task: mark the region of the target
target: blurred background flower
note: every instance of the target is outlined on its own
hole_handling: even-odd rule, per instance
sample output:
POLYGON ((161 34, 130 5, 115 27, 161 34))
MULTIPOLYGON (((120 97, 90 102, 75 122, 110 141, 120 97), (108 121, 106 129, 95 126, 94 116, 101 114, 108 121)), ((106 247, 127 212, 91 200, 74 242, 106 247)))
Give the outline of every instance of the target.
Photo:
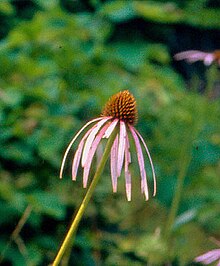
POLYGON ((203 63, 207 66, 208 66, 215 62, 220 65, 220 50, 216 50, 212 52, 204 52, 196 50, 188 50, 190 51, 185 51, 175 54, 174 57, 175 60, 185 60, 189 63, 193 63, 197 61, 203 61, 203 63))
POLYGON ((212 263, 216 261, 217 261, 217 266, 219 266, 220 264, 220 249, 215 249, 210 251, 209 250, 206 254, 205 252, 204 254, 197 257, 196 257, 195 261, 197 262, 201 262, 203 264, 207 265, 212 263))

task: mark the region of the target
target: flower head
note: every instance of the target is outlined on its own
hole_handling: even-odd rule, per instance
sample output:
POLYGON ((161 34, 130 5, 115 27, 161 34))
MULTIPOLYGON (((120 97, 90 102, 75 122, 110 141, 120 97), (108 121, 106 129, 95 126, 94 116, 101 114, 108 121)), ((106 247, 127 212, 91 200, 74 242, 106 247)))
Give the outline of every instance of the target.
POLYGON ((147 146, 139 132, 133 127, 137 121, 137 115, 136 102, 134 96, 129 91, 125 90, 112 96, 106 104, 100 117, 97 118, 90 121, 84 126, 81 129, 74 137, 67 148, 63 158, 60 173, 60 178, 62 178, 63 171, 67 155, 72 145, 84 129, 93 124, 81 139, 73 158, 72 169, 72 180, 76 180, 79 164, 81 159, 81 165, 83 169, 83 187, 86 188, 91 165, 95 153, 102 139, 107 138, 108 139, 114 130, 118 130, 111 149, 110 156, 110 165, 112 182, 113 192, 117 192, 117 181, 121 174, 124 163, 124 170, 126 189, 126 195, 129 202, 131 199, 131 175, 129 170, 129 166, 131 162, 131 158, 129 136, 128 131, 132 137, 133 137, 136 149, 141 179, 141 190, 147 201, 149 197, 149 194, 145 166, 144 157, 141 145, 142 144, 146 152, 151 165, 154 183, 153 197, 156 193, 156 181, 153 163, 147 146))
POLYGON ((208 66, 215 62, 219 65, 220 65, 220 50, 216 50, 211 53, 212 52, 204 52, 196 50, 189 50, 187 51, 181 52, 174 55, 174 58, 177 60, 185 60, 189 63, 193 63, 197 61, 203 61, 204 63, 204 65, 208 66))
POLYGON ((220 249, 215 249, 210 251, 209 251, 206 253, 195 258, 195 261, 198 262, 202 263, 206 265, 210 264, 215 261, 218 260, 217 262, 217 266, 220 266, 220 249))

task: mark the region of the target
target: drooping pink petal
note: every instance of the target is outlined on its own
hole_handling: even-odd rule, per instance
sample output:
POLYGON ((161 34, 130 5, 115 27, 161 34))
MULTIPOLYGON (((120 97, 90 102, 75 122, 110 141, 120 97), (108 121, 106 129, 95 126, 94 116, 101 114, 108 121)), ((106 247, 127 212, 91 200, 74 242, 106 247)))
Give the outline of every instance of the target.
POLYGON ((220 249, 216 249, 212 250, 206 253, 195 258, 196 263, 197 262, 201 262, 205 264, 209 264, 216 260, 220 258, 220 249))
POLYGON ((130 201, 131 201, 131 175, 129 169, 129 165, 131 161, 131 158, 129 149, 130 145, 129 144, 128 135, 126 135, 125 152, 125 178, 126 190, 127 200, 130 201))
POLYGON ((62 178, 64 167, 66 159, 66 158, 71 147, 77 138, 86 127, 90 125, 90 124, 103 119, 103 117, 99 117, 99 118, 94 119, 85 124, 77 133, 71 141, 68 146, 64 154, 63 159, 61 165, 60 174, 60 178, 62 178))
POLYGON ((101 161, 104 151, 104 143, 100 143, 97 148, 96 153, 96 161, 95 168, 97 168, 99 164, 100 160, 101 161))
POLYGON ((111 125, 107 124, 103 126, 103 127, 100 131, 95 138, 95 139, 92 144, 89 152, 88 155, 87 159, 85 163, 83 175, 83 187, 86 188, 89 174, 90 169, 93 158, 96 150, 105 132, 109 127, 111 125))
POLYGON ((87 159, 88 157, 89 152, 93 141, 96 135, 100 129, 110 118, 111 117, 103 117, 101 121, 100 121, 96 124, 94 129, 91 132, 87 139, 83 150, 82 159, 81 163, 82 167, 84 167, 87 159))
POLYGON ((94 128, 92 127, 93 128, 89 129, 83 137, 79 144, 77 149, 75 153, 72 165, 72 180, 75 181, 76 179, 78 168, 82 152, 82 148, 83 150, 84 143, 86 139, 92 130, 94 128))
POLYGON ((129 125, 129 128, 131 132, 135 143, 137 154, 140 171, 141 179, 141 190, 145 195, 146 200, 150 199, 149 198, 148 186, 147 183, 146 174, 144 162, 144 159, 141 146, 137 135, 133 126, 129 125))
POLYGON ((126 122, 120 121, 120 130, 119 139, 118 156, 118 168, 117 170, 118 178, 121 174, 121 172, 123 164, 125 151, 125 147, 126 133, 127 135, 125 123, 126 122))
POLYGON ((111 121, 111 125, 109 127, 106 131, 103 137, 103 138, 107 138, 108 139, 111 134, 115 128, 115 127, 117 124, 119 120, 120 119, 115 119, 112 123, 111 121))
POLYGON ((214 60, 214 55, 210 53, 209 53, 205 56, 204 60, 204 64, 207 66, 211 65, 214 60))
POLYGON ((127 133, 126 135, 126 142, 128 153, 128 159, 129 165, 131 163, 131 159, 130 146, 128 135, 127 133))
POLYGON ((215 254, 214 253, 211 257, 204 260, 203 263, 208 264, 210 264, 215 261, 219 258, 219 255, 215 254))
POLYGON ((114 194, 116 191, 117 193, 117 183, 118 173, 117 171, 118 167, 117 169, 118 152, 118 134, 117 134, 112 147, 111 150, 111 156, 110 160, 111 172, 112 184, 114 194))
POLYGON ((197 50, 188 50, 190 51, 185 51, 175 54, 174 57, 176 60, 184 60, 184 59, 191 63, 195 62, 199 60, 204 60, 205 56, 209 53, 199 51, 197 50))
POLYGON ((156 194, 156 177, 153 163, 152 159, 150 155, 150 153, 144 140, 138 131, 134 128, 135 131, 141 140, 144 146, 148 156, 150 163, 152 171, 153 176, 154 188, 153 196, 157 195, 156 194))

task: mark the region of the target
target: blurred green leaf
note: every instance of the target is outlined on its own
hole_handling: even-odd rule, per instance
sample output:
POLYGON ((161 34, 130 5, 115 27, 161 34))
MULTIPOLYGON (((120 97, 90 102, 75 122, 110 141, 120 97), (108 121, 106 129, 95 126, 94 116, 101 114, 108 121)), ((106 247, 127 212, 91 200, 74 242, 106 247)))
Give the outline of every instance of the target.
POLYGON ((145 2, 139 1, 134 1, 133 4, 135 10, 138 15, 142 16, 147 19, 157 22, 166 23, 173 23, 180 22, 183 18, 183 12, 172 2, 165 3, 161 3, 154 1, 149 1, 145 2))
POLYGON ((12 5, 9 1, 5 0, 7 1, 1 1, 0 4, 0 12, 1 12, 7 15, 12 15, 14 13, 14 9, 12 5))
POLYGON ((44 192, 35 192, 28 196, 27 197, 27 198, 29 202, 33 207, 35 211, 43 213, 53 217, 57 219, 63 219, 65 214, 65 209, 64 205, 57 195, 53 195, 52 193, 44 192))
POLYGON ((176 228, 180 227, 185 224, 191 221, 196 217, 197 211, 196 209, 190 209, 192 210, 188 210, 177 217, 174 225, 174 228, 176 228))
POLYGON ((130 19, 134 17, 135 13, 133 9, 133 5, 132 1, 127 1, 123 0, 121 1, 113 1, 107 2, 101 6, 101 7, 98 11, 98 13, 102 15, 107 16, 113 21, 118 22, 124 21, 130 19))

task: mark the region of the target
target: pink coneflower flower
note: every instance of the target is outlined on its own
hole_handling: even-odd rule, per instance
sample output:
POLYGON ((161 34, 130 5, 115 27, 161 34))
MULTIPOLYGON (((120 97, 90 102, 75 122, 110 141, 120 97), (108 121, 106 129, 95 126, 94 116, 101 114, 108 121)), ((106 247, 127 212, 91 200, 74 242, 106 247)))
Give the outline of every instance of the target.
POLYGON ((210 251, 209 250, 206 254, 205 252, 204 254, 197 257, 195 259, 196 262, 202 263, 206 265, 210 264, 215 261, 217 260, 217 264, 215 265, 220 266, 220 249, 215 249, 210 251))
POLYGON ((216 50, 213 52, 204 52, 196 50, 190 50, 182 52, 181 52, 174 55, 174 58, 177 60, 185 60, 189 63, 193 63, 197 61, 203 61, 206 66, 208 66, 215 62, 219 65, 220 65, 220 50, 216 50))
POLYGON ((110 166, 113 192, 117 192, 117 180, 121 175, 123 166, 124 164, 124 171, 127 200, 131 201, 131 175, 129 170, 129 166, 131 162, 131 157, 129 139, 132 135, 135 144, 139 167, 141 180, 141 191, 144 195, 147 201, 149 198, 149 193, 146 175, 144 157, 142 148, 142 144, 149 159, 152 171, 154 183, 153 197, 156 193, 156 181, 154 167, 149 151, 145 142, 139 132, 135 128, 134 126, 137 121, 137 112, 135 99, 129 91, 125 90, 112 96, 106 104, 100 117, 94 119, 90 121, 80 129, 80 130, 71 141, 65 152, 62 162, 60 173, 60 178, 62 178, 63 171, 68 152, 75 141, 84 129, 85 130, 88 126, 92 125, 83 136, 73 157, 72 170, 72 180, 76 180, 80 160, 83 171, 83 187, 86 188, 88 180, 91 165, 93 158, 98 146, 103 138, 107 138, 108 139, 114 130, 118 130, 110 152, 110 166))

